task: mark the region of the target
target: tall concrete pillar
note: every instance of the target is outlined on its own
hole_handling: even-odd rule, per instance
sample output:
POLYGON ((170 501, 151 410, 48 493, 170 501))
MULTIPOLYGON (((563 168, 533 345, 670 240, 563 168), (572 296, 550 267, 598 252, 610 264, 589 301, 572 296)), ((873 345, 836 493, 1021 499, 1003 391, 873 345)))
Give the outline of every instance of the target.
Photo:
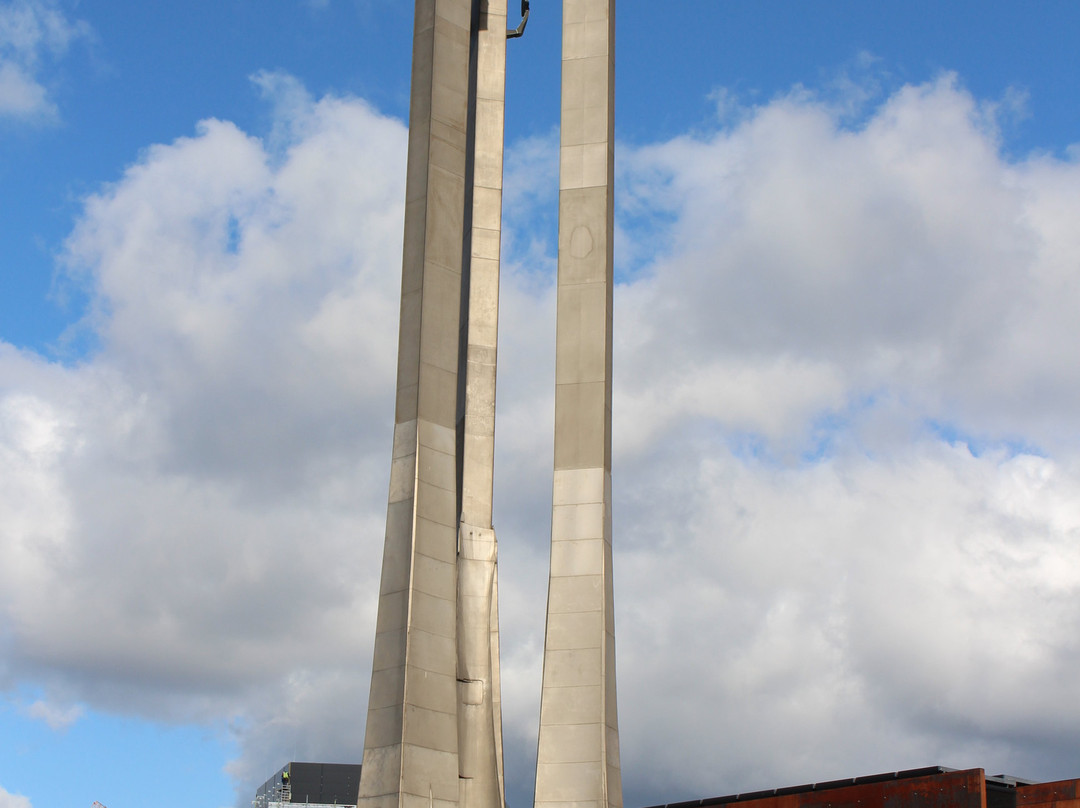
POLYGON ((501 718, 499 709, 495 542, 491 519, 495 362, 501 193, 506 21, 505 0, 416 0, 394 444, 372 675, 358 805, 371 808, 503 808, 501 718))
POLYGON ((458 640, 460 805, 464 808, 503 808, 502 737, 498 647, 497 548, 492 518, 496 368, 501 227, 507 15, 507 0, 480 0, 474 41, 473 118, 471 159, 472 186, 467 279, 467 316, 462 328, 463 343, 459 433, 462 474, 458 574, 458 640))
POLYGON ((614 114, 614 0, 564 0, 561 118, 555 433, 552 534, 535 804, 536 808, 622 808, 616 696, 611 529, 611 456, 614 114))

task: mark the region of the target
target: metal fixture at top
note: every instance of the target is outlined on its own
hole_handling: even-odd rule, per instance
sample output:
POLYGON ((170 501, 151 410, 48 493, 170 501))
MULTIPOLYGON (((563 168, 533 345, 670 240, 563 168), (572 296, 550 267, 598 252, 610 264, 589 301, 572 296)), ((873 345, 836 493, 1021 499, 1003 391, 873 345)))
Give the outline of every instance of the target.
POLYGON ((529 17, 529 0, 522 0, 521 7, 521 12, 522 18, 516 29, 507 29, 507 38, 517 38, 522 36, 526 27, 529 17))

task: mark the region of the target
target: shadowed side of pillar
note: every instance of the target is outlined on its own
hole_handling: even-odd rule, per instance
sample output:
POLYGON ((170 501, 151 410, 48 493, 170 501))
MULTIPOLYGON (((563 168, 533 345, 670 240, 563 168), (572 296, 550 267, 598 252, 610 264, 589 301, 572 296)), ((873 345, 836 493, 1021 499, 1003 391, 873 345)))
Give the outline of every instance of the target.
POLYGON ((459 437, 461 473, 461 516, 458 559, 458 648, 460 805, 464 808, 503 808, 502 742, 498 668, 497 548, 492 519, 496 369, 501 228, 507 7, 506 0, 480 0, 474 33, 474 60, 472 82, 471 170, 472 190, 468 224, 466 306, 461 335, 463 372, 459 382, 459 437))

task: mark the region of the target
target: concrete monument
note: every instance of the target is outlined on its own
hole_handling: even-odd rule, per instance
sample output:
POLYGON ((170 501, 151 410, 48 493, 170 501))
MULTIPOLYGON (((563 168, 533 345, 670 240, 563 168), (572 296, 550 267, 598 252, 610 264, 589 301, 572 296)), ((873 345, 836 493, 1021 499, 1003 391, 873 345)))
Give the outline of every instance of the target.
POLYGON ((506 0, 416 0, 394 444, 373 665, 358 804, 369 808, 452 807, 499 808, 503 805, 502 748, 498 661, 496 546, 491 520, 495 369, 500 237, 506 25, 506 0))
MULTIPOLYGON (((504 808, 498 647, 497 554, 492 518, 493 461, 506 39, 523 34, 529 3, 523 0, 521 24, 508 31, 506 0, 416 0, 394 444, 373 665, 358 804, 364 808, 504 808)), ((614 0, 564 0, 554 508, 536 804, 574 803, 577 808, 621 806, 615 686, 611 561, 610 469, 614 0)))

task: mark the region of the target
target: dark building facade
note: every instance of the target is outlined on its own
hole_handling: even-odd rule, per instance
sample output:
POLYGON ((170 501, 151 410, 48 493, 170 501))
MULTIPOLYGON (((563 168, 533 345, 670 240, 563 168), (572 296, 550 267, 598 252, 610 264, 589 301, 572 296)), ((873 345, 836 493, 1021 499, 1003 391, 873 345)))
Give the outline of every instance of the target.
POLYGON ((987 776, 982 769, 954 770, 941 767, 926 768, 675 803, 652 808, 709 808, 737 803, 737 808, 1080 808, 1080 779, 1046 783, 1039 783, 1008 776, 987 776))
POLYGON ((296 804, 356 806, 361 766, 357 764, 345 764, 290 762, 268 779, 257 791, 253 804, 254 808, 264 808, 271 804, 296 804))

